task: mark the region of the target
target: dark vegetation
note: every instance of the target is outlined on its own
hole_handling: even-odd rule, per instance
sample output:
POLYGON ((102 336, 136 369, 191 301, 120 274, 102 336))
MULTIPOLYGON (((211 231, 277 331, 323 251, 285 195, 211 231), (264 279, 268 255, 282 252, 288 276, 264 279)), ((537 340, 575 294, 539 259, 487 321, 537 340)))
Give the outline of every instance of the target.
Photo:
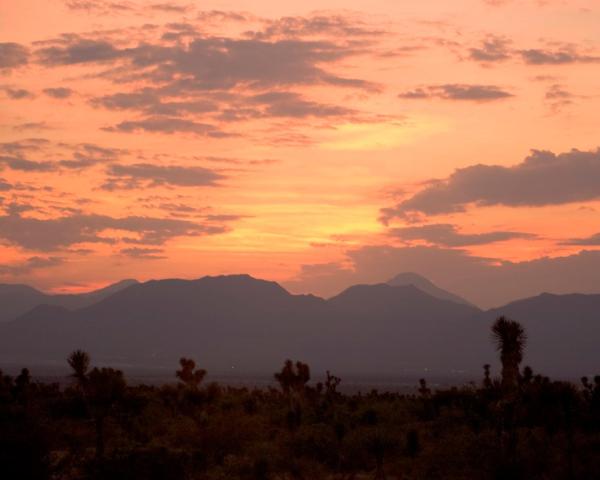
POLYGON ((434 392, 423 378, 413 396, 378 391, 344 396, 338 390, 341 379, 327 371, 326 381, 311 385, 309 365, 288 360, 275 376, 279 388, 261 389, 234 388, 204 382, 206 371, 197 367, 192 359, 182 358, 176 374, 177 384, 159 386, 128 386, 121 370, 93 367, 86 351, 74 351, 67 359, 73 375, 69 387, 33 382, 27 368, 14 378, 0 374, 0 477, 10 479, 263 479, 595 479, 600 477, 600 377, 582 379, 580 385, 555 381, 520 366, 527 339, 521 324, 501 317, 492 326, 492 336, 502 363, 501 378, 492 377, 489 364, 484 366, 482 382, 434 392))

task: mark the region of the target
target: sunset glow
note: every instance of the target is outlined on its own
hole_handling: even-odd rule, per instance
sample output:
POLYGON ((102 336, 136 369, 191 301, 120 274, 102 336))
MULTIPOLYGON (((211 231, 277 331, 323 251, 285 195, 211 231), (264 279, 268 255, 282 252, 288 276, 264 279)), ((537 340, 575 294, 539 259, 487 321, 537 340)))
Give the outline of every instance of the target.
MULTIPOLYGON (((412 269, 444 284, 450 277, 445 262, 413 259, 411 252, 422 251, 450 259, 460 254, 455 267, 471 278, 489 278, 468 269, 474 259, 492 269, 507 262, 526 271, 536 258, 569 272, 583 251, 594 251, 586 265, 600 272, 600 149, 600 4, 594 0, 335 1, 321 2, 229 1, 181 2, 24 0, 0 3, 0 283, 27 283, 48 291, 85 291, 126 278, 195 278, 205 275, 241 272, 282 282, 293 291, 330 295, 353 282, 385 281, 386 275, 412 269)), ((455 291, 490 306, 502 299, 458 285, 455 291)), ((531 290, 565 290, 561 282, 548 283, 540 273, 531 290)), ((583 292, 600 291, 592 276, 573 287, 583 292)))

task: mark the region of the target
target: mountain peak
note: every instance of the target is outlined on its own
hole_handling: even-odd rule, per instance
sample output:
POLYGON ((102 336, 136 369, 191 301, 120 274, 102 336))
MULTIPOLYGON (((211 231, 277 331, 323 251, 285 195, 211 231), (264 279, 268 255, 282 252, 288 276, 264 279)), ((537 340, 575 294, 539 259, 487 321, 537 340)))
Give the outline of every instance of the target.
POLYGON ((403 286, 412 285, 423 292, 439 299, 446 300, 465 305, 474 306, 472 303, 461 297, 455 294, 445 290, 439 287, 423 276, 414 272, 404 272, 397 275, 386 283, 392 286, 403 286))

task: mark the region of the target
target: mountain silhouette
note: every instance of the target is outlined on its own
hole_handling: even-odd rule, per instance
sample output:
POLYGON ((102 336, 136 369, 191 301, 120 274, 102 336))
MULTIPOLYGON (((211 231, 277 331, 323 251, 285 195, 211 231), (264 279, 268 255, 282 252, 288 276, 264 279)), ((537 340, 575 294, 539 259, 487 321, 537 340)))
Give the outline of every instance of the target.
POLYGON ((464 304, 473 306, 473 304, 461 297, 439 287, 426 278, 414 272, 405 272, 397 275, 393 278, 386 282, 388 285, 399 286, 413 285, 422 291, 436 298, 452 301, 456 303, 464 304))
POLYGON ((17 284, 0 284, 0 323, 12 320, 28 312, 34 308, 42 304, 60 306, 71 309, 81 308, 90 305, 107 297, 120 290, 137 283, 137 280, 127 279, 94 291, 78 294, 46 294, 30 286, 17 284))
POLYGON ((301 358, 317 370, 329 369, 341 373, 391 375, 408 374, 448 374, 462 372, 478 378, 483 363, 495 363, 497 356, 490 341, 490 323, 501 313, 523 322, 529 335, 531 348, 526 349, 525 362, 541 372, 574 375, 587 374, 600 360, 600 354, 594 347, 599 341, 600 295, 543 295, 513 303, 499 309, 484 312, 470 305, 434 297, 413 285, 397 286, 386 284, 353 286, 328 300, 309 295, 292 295, 275 282, 256 279, 247 275, 230 275, 187 280, 172 279, 133 284, 89 305, 72 309, 59 305, 40 305, 13 321, 0 325, 0 362, 61 363, 71 350, 82 347, 100 362, 122 365, 173 367, 181 356, 194 357, 211 372, 269 373, 286 358, 301 358))

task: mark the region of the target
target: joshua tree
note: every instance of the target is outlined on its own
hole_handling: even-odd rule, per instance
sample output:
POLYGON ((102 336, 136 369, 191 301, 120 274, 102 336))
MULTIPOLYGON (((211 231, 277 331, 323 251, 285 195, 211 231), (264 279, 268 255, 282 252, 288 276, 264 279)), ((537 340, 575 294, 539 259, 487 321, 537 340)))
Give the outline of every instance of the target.
POLYGON ((337 388, 341 382, 341 378, 331 374, 329 370, 326 373, 326 380, 325 385, 326 393, 328 397, 336 397, 338 394, 337 388))
POLYGON ((94 368, 89 372, 90 356, 82 350, 76 350, 70 354, 67 360, 73 371, 72 375, 77 381, 81 393, 94 418, 96 431, 96 459, 102 459, 104 452, 104 432, 105 420, 111 413, 114 406, 125 396, 126 384, 122 371, 109 368, 94 368))
POLYGON ((87 377, 85 376, 87 375, 90 363, 90 356, 85 351, 79 350, 74 350, 69 356, 67 360, 69 365, 73 369, 72 377, 76 379, 79 386, 83 388, 85 385, 87 377))
POLYGON ((483 366, 484 370, 484 379, 483 384, 484 388, 488 389, 492 387, 493 384, 491 379, 490 366, 488 363, 483 366))
POLYGON ((206 370, 197 368, 194 360, 185 358, 181 358, 180 363, 181 369, 176 371, 176 375, 182 382, 185 385, 191 389, 195 390, 197 389, 207 373, 206 370))
POLYGON ((284 394, 288 395, 293 392, 299 393, 303 392, 306 384, 310 379, 310 370, 308 365, 299 361, 294 365, 292 361, 288 359, 284 364, 284 366, 280 372, 273 375, 280 385, 284 394))
POLYGON ((289 403, 288 422, 289 426, 293 429, 300 424, 302 412, 302 404, 304 399, 306 383, 310 380, 310 370, 308 365, 298 361, 294 364, 289 358, 284 364, 282 370, 274 375, 281 387, 284 394, 288 399, 289 403))
POLYGON ((428 398, 431 394, 431 390, 432 389, 428 388, 426 380, 422 377, 419 381, 419 386, 420 384, 419 390, 418 390, 422 398, 428 398))
POLYGON ((523 354, 527 339, 525 331, 521 324, 502 316, 495 321, 492 327, 492 337, 497 349, 500 353, 500 357, 502 365, 502 386, 507 389, 511 389, 517 386, 519 375, 519 365, 523 358, 523 354))
POLYGON ((95 421, 96 431, 96 455, 97 459, 102 459, 104 452, 104 430, 105 420, 111 413, 114 406, 125 396, 126 384, 122 371, 109 368, 93 368, 87 376, 86 394, 95 421))

